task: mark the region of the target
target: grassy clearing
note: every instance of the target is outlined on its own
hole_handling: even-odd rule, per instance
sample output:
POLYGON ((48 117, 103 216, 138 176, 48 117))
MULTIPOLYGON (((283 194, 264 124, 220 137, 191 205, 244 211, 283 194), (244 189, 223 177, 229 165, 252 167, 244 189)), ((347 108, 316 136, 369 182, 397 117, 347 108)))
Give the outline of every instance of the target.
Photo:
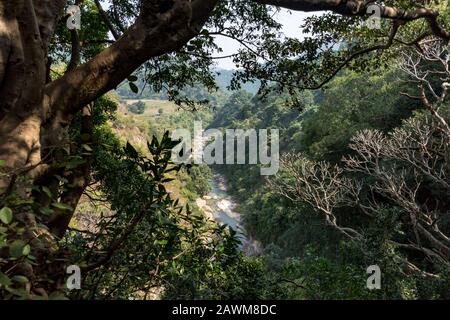
POLYGON ((165 100, 142 99, 137 100, 135 99, 130 99, 128 100, 122 100, 128 105, 130 105, 139 101, 141 101, 145 103, 146 107, 144 114, 140 116, 155 116, 159 115, 160 108, 163 112, 163 114, 171 114, 177 111, 178 107, 172 102, 165 100))

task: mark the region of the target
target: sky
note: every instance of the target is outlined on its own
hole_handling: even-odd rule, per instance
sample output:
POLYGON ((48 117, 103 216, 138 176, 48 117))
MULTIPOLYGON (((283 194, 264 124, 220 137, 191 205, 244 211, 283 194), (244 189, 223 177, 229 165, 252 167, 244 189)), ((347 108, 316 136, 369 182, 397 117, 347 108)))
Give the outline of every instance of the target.
MULTIPOLYGON (((280 9, 275 15, 274 18, 283 25, 282 31, 287 37, 296 38, 302 38, 302 34, 300 26, 302 23, 304 18, 309 16, 316 15, 320 15, 321 12, 308 13, 296 11, 292 11, 284 9, 280 9)), ((216 38, 216 42, 223 50, 223 52, 217 55, 224 56, 229 55, 235 53, 239 47, 239 45, 236 41, 229 38, 217 36, 216 38)), ((226 59, 220 59, 216 60, 219 68, 224 69, 234 69, 237 67, 233 64, 231 57, 226 59)), ((105 9, 108 9, 109 5, 106 1, 101 1, 102 5, 105 9)))
MULTIPOLYGON (((294 38, 302 38, 302 33, 300 27, 305 17, 313 15, 312 13, 306 13, 302 12, 290 11, 282 9, 275 15, 275 19, 283 25, 283 31, 286 36, 294 38)), ((223 48, 224 52, 219 55, 228 55, 236 52, 240 45, 234 40, 224 37, 216 37, 216 43, 223 48)), ((233 63, 231 57, 226 59, 218 59, 217 62, 219 68, 224 69, 233 69, 236 67, 233 63)))

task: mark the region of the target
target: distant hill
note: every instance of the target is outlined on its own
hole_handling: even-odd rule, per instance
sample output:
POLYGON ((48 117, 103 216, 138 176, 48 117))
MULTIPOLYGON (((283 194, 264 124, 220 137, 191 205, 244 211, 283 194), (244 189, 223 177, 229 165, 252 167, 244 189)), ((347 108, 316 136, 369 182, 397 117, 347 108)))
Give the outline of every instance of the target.
MULTIPOLYGON (((145 86, 143 79, 139 79, 135 82, 139 89, 139 93, 134 93, 130 88, 126 81, 119 86, 116 90, 117 94, 123 99, 145 99, 166 100, 167 96, 165 92, 154 92, 149 85, 145 86), (141 92, 142 87, 145 89, 141 92)), ((228 88, 232 79, 234 70, 217 69, 215 78, 218 86, 223 92, 229 91, 228 88)), ((183 90, 187 96, 196 99, 207 99, 211 97, 206 90, 201 86, 196 86, 198 87, 187 88, 183 90)), ((242 83, 242 89, 252 94, 253 95, 257 93, 260 85, 260 81, 256 81, 253 83, 242 83)))
MULTIPOLYGON (((219 87, 224 90, 226 90, 230 83, 233 76, 234 70, 218 69, 217 72, 219 73, 216 77, 216 82, 219 87)), ((260 81, 256 81, 253 83, 243 83, 242 85, 242 89, 252 94, 256 94, 259 89, 260 85, 260 81)))

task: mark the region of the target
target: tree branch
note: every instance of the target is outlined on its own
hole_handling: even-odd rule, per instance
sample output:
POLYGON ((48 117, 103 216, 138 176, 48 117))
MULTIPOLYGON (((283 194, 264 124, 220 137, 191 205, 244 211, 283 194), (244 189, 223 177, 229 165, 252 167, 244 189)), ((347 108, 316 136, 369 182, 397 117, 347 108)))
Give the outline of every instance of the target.
POLYGON ((375 45, 371 47, 359 50, 360 51, 355 52, 345 59, 345 61, 340 64, 328 77, 316 86, 307 87, 303 87, 300 89, 316 90, 321 88, 333 79, 338 73, 341 70, 348 65, 351 61, 357 57, 374 51, 387 49, 392 46, 395 36, 397 33, 400 26, 396 21, 391 30, 388 40, 385 44, 381 44, 375 45))
POLYGON ((47 115, 62 109, 67 114, 73 114, 89 103, 117 86, 142 64, 149 59, 181 48, 185 43, 198 34, 204 24, 212 12, 217 0, 179 0, 174 2, 172 7, 166 11, 162 12, 155 11, 151 5, 155 1, 144 1, 141 13, 137 20, 123 35, 120 39, 86 63, 76 68, 64 76, 48 84, 45 89, 47 115))
POLYGON ((110 31, 113 36, 115 40, 118 40, 120 37, 119 33, 118 33, 113 25, 109 19, 106 13, 103 9, 99 1, 98 0, 94 0, 100 15, 102 18, 102 19, 110 31))
MULTIPOLYGON (((331 11, 338 14, 349 16, 367 16, 367 7, 370 5, 376 5, 376 2, 369 2, 362 0, 254 0, 257 2, 263 4, 276 6, 298 11, 312 12, 317 11, 331 11)), ((439 12, 436 10, 428 8, 419 8, 409 11, 394 7, 379 5, 380 9, 380 17, 383 18, 407 22, 425 18, 433 34, 443 39, 450 40, 450 33, 438 23, 439 12)))

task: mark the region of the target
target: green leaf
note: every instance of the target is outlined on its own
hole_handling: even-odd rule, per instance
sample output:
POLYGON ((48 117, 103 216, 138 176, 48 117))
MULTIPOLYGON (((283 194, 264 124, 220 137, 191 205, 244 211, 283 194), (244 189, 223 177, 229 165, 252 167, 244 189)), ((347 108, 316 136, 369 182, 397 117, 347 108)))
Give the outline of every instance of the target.
POLYGON ((25 256, 29 255, 29 254, 31 250, 31 248, 29 244, 28 244, 24 246, 22 252, 23 255, 25 256))
POLYGON ((126 79, 130 82, 134 82, 138 80, 138 77, 134 75, 131 75, 126 79))
POLYGON ((24 277, 26 276, 17 275, 12 277, 12 280, 19 283, 24 284, 29 282, 28 278, 24 277))
POLYGON ((168 242, 169 241, 165 239, 163 240, 159 240, 155 241, 155 244, 162 245, 160 246, 165 246, 168 242))
POLYGON ((68 183, 68 180, 67 179, 62 177, 58 175, 55 175, 55 176, 60 182, 64 183, 68 183))
POLYGON ((5 224, 10 224, 13 218, 12 210, 10 208, 6 207, 5 207, 0 210, 0 220, 5 224))
POLYGON ((54 210, 50 208, 41 208, 40 211, 42 213, 45 215, 49 216, 53 214, 54 212, 54 210))
POLYGON ((50 198, 52 198, 52 194, 49 188, 45 186, 43 188, 42 186, 42 191, 50 198))
POLYGON ((139 90, 137 86, 132 82, 129 82, 129 86, 132 92, 136 94, 140 91, 139 90))
POLYGON ((22 256, 25 245, 26 245, 24 241, 20 240, 16 240, 10 245, 9 250, 10 256, 14 258, 18 258, 22 256))
POLYGON ((6 161, 4 160, 0 160, 0 167, 5 165, 6 161))
POLYGON ((94 151, 93 150, 89 145, 85 144, 82 145, 82 146, 86 151, 90 152, 94 151))
POLYGON ((68 211, 72 210, 72 207, 66 204, 62 203, 54 203, 51 205, 59 209, 64 210, 70 210, 68 211))
POLYGON ((1 271, 0 274, 0 285, 4 286, 6 287, 11 285, 12 283, 9 277, 3 273, 1 271))
POLYGON ((85 163, 85 160, 83 159, 78 159, 76 158, 71 160, 65 164, 65 167, 70 170, 76 168, 85 163))
POLYGON ((128 142, 127 142, 126 146, 126 150, 129 156, 133 158, 138 158, 138 153, 134 147, 128 142))

